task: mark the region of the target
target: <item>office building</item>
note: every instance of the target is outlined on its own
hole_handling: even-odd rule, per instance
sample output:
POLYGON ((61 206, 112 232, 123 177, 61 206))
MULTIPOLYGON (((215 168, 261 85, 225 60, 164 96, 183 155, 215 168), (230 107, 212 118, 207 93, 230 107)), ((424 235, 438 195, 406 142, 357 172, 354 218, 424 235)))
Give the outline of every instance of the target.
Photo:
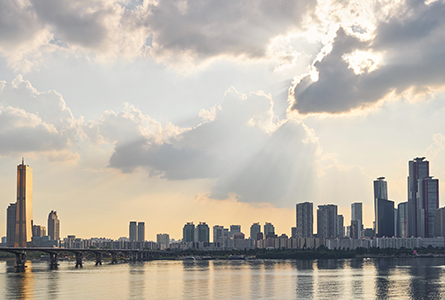
POLYGON ((358 202, 351 204, 351 221, 357 221, 357 232, 356 230, 357 235, 358 236, 354 238, 361 238, 361 232, 363 228, 363 221, 362 223, 363 218, 362 213, 362 203, 358 202))
POLYGON ((196 227, 197 238, 197 242, 207 242, 207 244, 210 240, 209 235, 209 226, 204 222, 199 222, 199 223, 196 227))
POLYGON ((22 159, 22 164, 17 166, 17 191, 16 214, 16 225, 14 245, 16 247, 26 247, 28 243, 32 241, 32 231, 33 217, 32 202, 33 180, 33 172, 32 168, 24 164, 24 159, 22 159))
POLYGON ((145 222, 138 222, 137 227, 137 241, 140 242, 144 242, 145 240, 145 222))
POLYGON ((48 236, 50 236, 50 240, 59 240, 60 238, 60 221, 58 218, 57 211, 53 211, 53 210, 49 213, 48 218, 48 223, 47 221, 48 229, 48 236))
MULTIPOLYGON (((388 199, 388 194, 387 183, 384 179, 386 178, 384 177, 378 177, 374 182, 374 196, 373 200, 374 204, 374 223, 377 219, 377 199, 388 199)), ((373 226, 375 231, 376 230, 375 226, 373 226)))
POLYGON ((394 236, 394 202, 389 200, 377 198, 376 201, 377 208, 376 229, 376 233, 375 231, 377 237, 390 237, 394 236))
POLYGON ((398 230, 399 225, 399 221, 398 216, 399 218, 398 209, 394 207, 394 236, 398 237, 399 228, 398 230))
POLYGON ((339 237, 343 237, 345 236, 344 219, 343 215, 337 215, 337 236, 339 237))
POLYGON ((264 228, 264 237, 267 238, 269 234, 270 235, 274 235, 275 233, 275 229, 272 223, 270 223, 266 222, 263 228, 264 228))
POLYGON ((418 220, 422 220, 424 216, 419 215, 419 209, 421 206, 418 202, 418 189, 419 185, 418 181, 424 178, 429 177, 429 162, 423 157, 417 157, 408 163, 409 168, 408 185, 408 236, 419 237, 417 230, 423 227, 417 225, 418 220))
POLYGON ((16 223, 16 218, 17 214, 16 209, 16 203, 12 203, 8 206, 7 211, 7 233, 6 231, 7 244, 10 248, 14 246, 15 237, 16 223))
POLYGON ((183 230, 183 242, 194 242, 195 240, 195 225, 192 223, 194 222, 188 222, 184 225, 183 230))
POLYGON ((157 234, 157 239, 156 241, 159 249, 162 250, 168 249, 170 246, 170 242, 169 235, 164 233, 165 234, 157 234))
POLYGON ((397 236, 400 237, 408 237, 407 232, 408 228, 407 224, 408 220, 407 221, 408 213, 408 202, 403 202, 398 204, 398 208, 397 211, 398 217, 397 236))
POLYGON ((231 239, 235 233, 240 233, 241 231, 241 225, 230 225, 230 229, 229 236, 231 239))
POLYGON ((305 203, 300 203, 296 204, 296 233, 297 237, 312 237, 313 235, 313 203, 307 202, 303 202, 305 203))
POLYGON ((327 204, 329 205, 319 205, 317 212, 317 238, 333 238, 337 237, 337 205, 327 204))
POLYGON ((131 221, 129 224, 129 241, 132 242, 136 242, 137 240, 137 222, 135 221, 131 221))
POLYGON ((261 233, 261 227, 260 223, 255 223, 251 225, 250 230, 250 238, 255 241, 256 239, 257 241, 257 236, 260 231, 261 233))
POLYGON ((426 177, 418 180, 417 205, 417 236, 423 238, 428 238, 436 236, 434 232, 435 224, 434 220, 436 211, 439 207, 439 183, 438 179, 434 179, 431 177, 426 177))
POLYGON ((297 238, 297 228, 295 227, 291 227, 291 238, 297 238))

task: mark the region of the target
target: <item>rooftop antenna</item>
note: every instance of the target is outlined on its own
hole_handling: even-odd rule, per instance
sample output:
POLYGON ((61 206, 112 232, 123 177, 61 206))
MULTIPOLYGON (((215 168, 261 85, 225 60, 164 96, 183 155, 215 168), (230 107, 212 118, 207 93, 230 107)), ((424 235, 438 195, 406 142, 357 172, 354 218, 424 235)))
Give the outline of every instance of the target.
POLYGON ((24 165, 24 157, 22 157, 22 165, 24 165))

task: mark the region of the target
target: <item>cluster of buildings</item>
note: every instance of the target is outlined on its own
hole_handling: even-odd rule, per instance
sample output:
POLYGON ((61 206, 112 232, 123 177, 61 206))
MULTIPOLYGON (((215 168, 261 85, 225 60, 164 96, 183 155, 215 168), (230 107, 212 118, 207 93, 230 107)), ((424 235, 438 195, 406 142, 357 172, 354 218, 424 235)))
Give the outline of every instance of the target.
POLYGON ((117 240, 102 238, 83 239, 70 235, 60 241, 60 222, 55 211, 49 212, 47 228, 33 224, 32 207, 32 169, 23 162, 18 167, 17 202, 10 204, 7 210, 7 235, 2 240, 2 245, 11 247, 52 246, 70 248, 89 248, 134 249, 185 250, 189 249, 210 250, 229 250, 261 248, 288 248, 293 249, 316 248, 323 245, 330 249, 349 249, 377 247, 384 248, 393 248, 444 247, 445 225, 445 207, 439 209, 439 182, 429 174, 429 162, 422 156, 409 161, 408 187, 407 201, 400 203, 395 208, 394 201, 388 199, 388 187, 384 177, 377 178, 374 182, 374 220, 372 228, 363 228, 363 206, 361 202, 351 203, 351 223, 345 226, 343 215, 338 214, 337 205, 331 204, 319 205, 317 209, 317 233, 314 234, 314 218, 313 203, 305 202, 296 204, 296 226, 291 228, 291 235, 282 234, 278 236, 272 223, 266 222, 262 227, 259 222, 250 225, 250 236, 246 237, 241 230, 241 225, 231 225, 227 228, 219 225, 213 225, 213 240, 210 242, 210 227, 206 222, 200 222, 196 225, 192 222, 187 222, 183 228, 182 240, 172 241, 167 233, 158 233, 156 241, 145 241, 145 223, 133 221, 129 223, 129 237, 122 237, 117 240))
POLYGON ((8 247, 23 247, 42 246, 49 247, 54 246, 58 247, 60 238, 60 223, 56 211, 51 211, 48 216, 47 228, 40 225, 34 224, 33 219, 33 172, 32 168, 24 163, 24 159, 22 159, 22 163, 17 166, 17 201, 14 203, 10 203, 7 209, 6 236, 2 238, 1 246, 8 247))

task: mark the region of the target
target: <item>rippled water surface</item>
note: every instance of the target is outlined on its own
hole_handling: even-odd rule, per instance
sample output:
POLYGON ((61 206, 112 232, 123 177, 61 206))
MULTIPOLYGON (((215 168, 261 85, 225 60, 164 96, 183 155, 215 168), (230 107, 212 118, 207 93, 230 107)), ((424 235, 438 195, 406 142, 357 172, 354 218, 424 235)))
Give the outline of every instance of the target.
POLYGON ((50 270, 47 262, 28 262, 26 272, 16 273, 13 261, 0 261, 0 299, 445 299, 445 258, 408 258, 406 259, 361 259, 298 261, 292 260, 202 261, 157 261, 96 266, 91 262, 86 262, 83 268, 76 269, 73 262, 61 262, 58 270, 50 270))

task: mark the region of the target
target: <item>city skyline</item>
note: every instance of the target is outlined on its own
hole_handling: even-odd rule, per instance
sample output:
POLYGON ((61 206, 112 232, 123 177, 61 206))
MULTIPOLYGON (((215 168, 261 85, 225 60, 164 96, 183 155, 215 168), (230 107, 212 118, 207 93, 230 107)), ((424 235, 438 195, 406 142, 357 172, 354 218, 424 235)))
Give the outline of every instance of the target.
MULTIPOLYGON (((238 224, 245 228, 256 222, 272 222, 278 233, 290 234, 290 228, 295 226, 295 203, 312 202, 315 207, 334 202, 346 225, 350 224, 350 204, 363 202, 363 212, 372 211, 374 206, 372 181, 383 175, 388 183, 388 198, 397 205, 407 200, 407 161, 417 157, 428 157, 434 178, 445 178, 445 97, 443 16, 437 13, 445 9, 443 1, 269 1, 109 1, 100 0, 89 2, 5 1, 0 14, 0 63, 0 199, 5 208, 16 199, 15 167, 21 156, 34 168, 33 211, 34 223, 45 226, 48 212, 55 208, 62 223, 62 235, 121 237, 128 235, 128 220, 145 220, 145 236, 155 240, 158 228, 176 238, 180 237, 183 224, 192 220, 227 226, 238 224)), ((0 231, 5 232, 7 214, 0 215, 0 231)), ((373 217, 363 214, 365 228, 372 227, 373 217)), ((439 181, 439 190, 445 188, 444 182, 439 181)))

